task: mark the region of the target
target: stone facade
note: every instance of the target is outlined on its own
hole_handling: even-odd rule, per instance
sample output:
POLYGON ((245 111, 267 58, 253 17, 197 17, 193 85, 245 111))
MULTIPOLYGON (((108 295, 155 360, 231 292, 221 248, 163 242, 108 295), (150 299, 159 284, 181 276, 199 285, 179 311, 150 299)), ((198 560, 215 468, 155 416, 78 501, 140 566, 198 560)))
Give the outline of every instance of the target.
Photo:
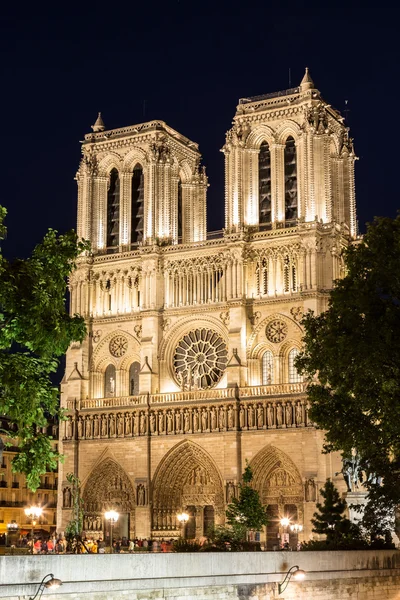
POLYGON ((67 354, 66 371, 62 386, 62 405, 69 414, 60 434, 60 446, 67 459, 60 469, 58 527, 62 531, 71 515, 71 495, 65 475, 74 471, 82 481, 85 510, 85 529, 95 535, 104 535, 103 511, 113 507, 121 513, 118 534, 175 538, 180 532, 175 514, 185 508, 191 516, 186 534, 200 538, 211 523, 223 523, 226 505, 235 494, 247 459, 254 469, 254 482, 270 512, 271 524, 267 532, 269 547, 277 543, 279 517, 286 515, 305 526, 303 536, 308 539, 319 488, 340 469, 338 456, 321 455, 323 436, 309 419, 305 385, 293 364, 302 339, 301 317, 308 309, 318 313, 326 308, 332 284, 343 272, 341 252, 356 236, 353 145, 341 116, 323 100, 307 72, 299 87, 282 92, 241 99, 223 149, 225 157, 225 229, 220 232, 206 232, 206 178, 197 145, 158 120, 107 132, 100 116, 83 143, 83 156, 78 172, 78 235, 91 240, 93 255, 81 257, 70 281, 71 311, 85 316, 89 334, 82 344, 72 344, 67 354))

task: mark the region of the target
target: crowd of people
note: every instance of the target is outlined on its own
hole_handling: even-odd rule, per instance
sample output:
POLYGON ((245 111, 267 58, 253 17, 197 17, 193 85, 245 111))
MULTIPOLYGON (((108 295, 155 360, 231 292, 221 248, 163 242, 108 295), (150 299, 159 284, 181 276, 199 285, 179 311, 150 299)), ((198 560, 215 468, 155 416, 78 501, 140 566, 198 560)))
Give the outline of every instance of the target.
MULTIPOLYGON (((168 552, 172 550, 173 540, 156 540, 136 538, 131 540, 125 538, 118 538, 113 541, 113 547, 112 552, 118 554, 123 553, 146 552, 168 552)), ((33 554, 65 554, 69 550, 66 538, 55 534, 47 538, 39 537, 34 540, 33 549, 33 554)), ((78 552, 84 554, 102 554, 110 552, 110 542, 101 538, 95 539, 85 537, 80 541, 78 552)), ((27 547, 32 551, 32 540, 25 537, 21 537, 16 544, 17 547, 27 547)))

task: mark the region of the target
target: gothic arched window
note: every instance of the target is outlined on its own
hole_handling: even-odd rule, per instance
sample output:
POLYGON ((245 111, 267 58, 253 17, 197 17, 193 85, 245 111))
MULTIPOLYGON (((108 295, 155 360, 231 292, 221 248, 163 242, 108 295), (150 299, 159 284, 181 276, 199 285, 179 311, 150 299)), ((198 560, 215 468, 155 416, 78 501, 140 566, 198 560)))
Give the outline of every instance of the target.
POLYGON ((119 223, 120 215, 119 217, 120 209, 120 183, 118 171, 115 168, 111 170, 107 198, 107 247, 119 246, 119 223))
POLYGON ((302 381, 302 377, 301 376, 298 372, 295 366, 294 362, 299 353, 299 351, 297 348, 293 348, 289 353, 288 358, 288 373, 289 383, 297 383, 302 381))
POLYGON ((267 142, 263 142, 260 147, 258 160, 259 172, 259 224, 271 223, 271 159, 269 146, 267 142))
POLYGON ((264 258, 257 263, 256 270, 256 283, 257 295, 268 295, 268 259, 264 258))
POLYGON ((273 356, 271 351, 265 351, 262 357, 262 385, 269 385, 273 383, 273 356))
POLYGON ((114 364, 109 364, 106 369, 105 373, 104 386, 104 397, 110 397, 115 396, 116 390, 116 370, 114 364))
POLYGON ((180 178, 178 181, 178 186, 177 209, 177 227, 178 243, 182 242, 183 228, 183 211, 182 188, 182 184, 180 178))
POLYGON ((294 138, 290 136, 286 140, 284 152, 284 164, 285 186, 285 221, 289 225, 294 224, 298 217, 298 205, 297 182, 297 168, 296 147, 294 138))
POLYGON ((291 291, 297 291, 297 271, 296 264, 294 264, 293 259, 291 260, 289 256, 285 255, 283 262, 283 289, 284 293, 288 293, 291 291))
POLYGON ((129 395, 133 396, 139 394, 139 381, 140 363, 136 361, 131 364, 129 371, 129 395))
POLYGON ((131 244, 137 244, 143 240, 144 220, 144 180, 143 169, 138 165, 133 169, 131 188, 131 244))

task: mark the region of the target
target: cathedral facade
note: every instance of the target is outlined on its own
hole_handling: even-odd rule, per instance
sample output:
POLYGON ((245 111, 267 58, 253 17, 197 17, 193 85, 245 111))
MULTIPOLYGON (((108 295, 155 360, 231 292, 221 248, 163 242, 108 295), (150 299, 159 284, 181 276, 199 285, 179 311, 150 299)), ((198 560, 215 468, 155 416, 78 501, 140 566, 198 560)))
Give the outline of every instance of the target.
POLYGON ((327 308, 329 293, 343 269, 341 252, 356 236, 354 149, 341 115, 324 101, 307 71, 298 88, 240 100, 222 151, 225 157, 225 226, 222 232, 206 232, 207 177, 200 163, 199 146, 159 120, 114 130, 106 130, 100 115, 82 146, 83 157, 77 174, 78 194, 78 235, 92 242, 92 255, 80 257, 70 280, 71 312, 84 316, 89 334, 82 344, 73 343, 68 351, 61 403, 68 417, 61 427, 60 447, 66 458, 59 475, 58 528, 61 532, 71 517, 71 491, 65 475, 72 472, 81 479, 85 513, 84 530, 94 536, 107 535, 104 512, 112 508, 119 512, 118 535, 171 539, 181 533, 176 514, 184 510, 190 515, 185 535, 200 538, 212 524, 224 524, 226 505, 236 493, 247 460, 254 471, 253 483, 268 509, 270 524, 262 534, 271 548, 282 531, 278 521, 283 515, 304 526, 301 539, 308 539, 319 488, 340 469, 339 456, 322 454, 323 433, 315 428, 308 415, 306 387, 294 364, 302 343, 301 316, 310 309, 317 314, 327 308))

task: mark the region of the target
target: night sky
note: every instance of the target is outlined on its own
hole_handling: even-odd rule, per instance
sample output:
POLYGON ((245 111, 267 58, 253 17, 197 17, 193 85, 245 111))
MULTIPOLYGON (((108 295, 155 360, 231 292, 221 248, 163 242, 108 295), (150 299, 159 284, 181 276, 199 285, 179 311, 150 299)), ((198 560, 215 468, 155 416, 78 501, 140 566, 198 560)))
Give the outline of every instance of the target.
POLYGON ((351 4, 286 2, 172 0, 163 3, 149 0, 143 3, 72 6, 55 2, 51 11, 32 3, 30 8, 2 8, 0 34, 1 68, 1 162, 3 174, 0 202, 8 208, 8 237, 3 249, 8 256, 25 256, 50 226, 62 232, 76 225, 76 183, 73 179, 80 161, 80 140, 88 133, 100 109, 108 129, 155 119, 163 120, 186 136, 199 143, 209 178, 208 217, 210 230, 223 228, 223 200, 224 178, 222 147, 239 98, 281 90, 299 85, 306 65, 325 100, 342 112, 348 99, 351 132, 359 160, 356 165, 356 188, 360 231, 376 214, 394 216, 399 205, 398 197, 397 116, 399 97, 398 21, 380 4, 351 4))

